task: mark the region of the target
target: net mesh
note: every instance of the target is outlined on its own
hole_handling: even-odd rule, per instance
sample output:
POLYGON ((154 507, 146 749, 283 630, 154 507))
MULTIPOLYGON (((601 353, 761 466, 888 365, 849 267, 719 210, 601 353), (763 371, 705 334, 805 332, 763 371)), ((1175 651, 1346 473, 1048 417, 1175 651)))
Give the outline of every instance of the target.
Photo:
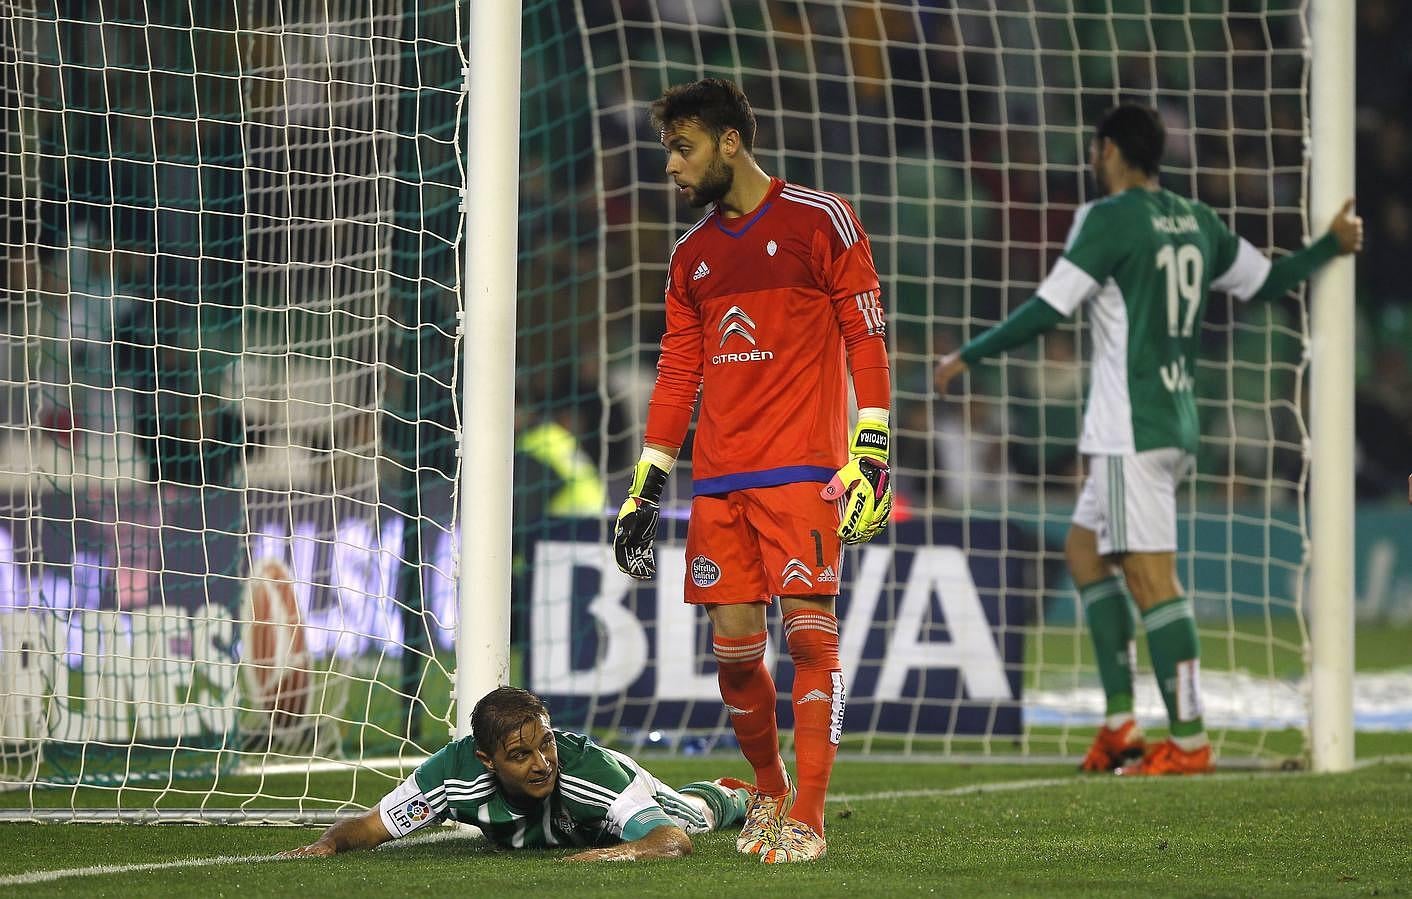
POLYGON ((453 3, 156 3, 90 3, 80 16, 61 3, 6 3, 6 194, 14 211, 7 236, 4 477, 7 500, 0 602, 4 786, 25 788, 33 807, 225 805, 275 800, 319 812, 345 806, 360 786, 398 776, 355 765, 378 756, 415 757, 441 746, 450 727, 449 677, 455 608, 452 486, 459 424, 453 402, 462 240, 464 12, 453 3), (326 762, 354 773, 348 780, 275 787, 244 773, 326 762))
MULTIPOLYGON (((13 0, 3 6, 6 219, 0 477, 5 485, 0 554, 0 779, 34 807, 214 805, 332 809, 386 788, 447 736, 454 616, 457 352, 462 249, 477 233, 474 197, 463 208, 465 3, 102 2, 80 16, 53 1, 13 0), (333 787, 309 775, 316 760, 359 773, 333 787), (305 773, 291 785, 248 775, 283 764, 305 773), (375 756, 405 760, 374 774, 375 756)), ((548 696, 557 722, 630 747, 725 748, 730 742, 703 617, 679 603, 690 453, 669 483, 658 584, 639 589, 613 569, 605 513, 637 455, 663 322, 662 286, 671 245, 695 219, 669 192, 646 108, 669 84, 713 74, 738 80, 759 116, 758 156, 766 171, 848 198, 870 235, 887 305, 894 388, 894 462, 905 519, 847 561, 841 618, 850 689, 846 749, 1002 757, 1081 753, 1103 704, 1062 558, 1062 539, 1076 490, 1086 331, 1080 320, 972 374, 965 395, 932 396, 934 360, 1026 300, 1061 248, 1075 207, 1094 196, 1084 168, 1091 122, 1120 97, 1156 103, 1170 128, 1165 186, 1210 203, 1240 235, 1276 255, 1304 237, 1308 73, 1304 2, 957 2, 944 8, 885 0, 531 1, 523 16, 515 514, 514 680, 548 696)), ((1267 760, 1300 750, 1303 676, 1305 308, 1293 299, 1255 309, 1212 298, 1197 377, 1203 436, 1197 474, 1181 500, 1182 578, 1197 606, 1209 720, 1222 758, 1267 760)), ((1161 704, 1145 672, 1138 714, 1157 723, 1161 704)), ((770 659, 783 686, 791 675, 773 623, 770 659)))
MULTIPOLYGON (((1156 104, 1170 130, 1163 185, 1210 204, 1235 231, 1273 256, 1300 246, 1305 233, 1306 11, 1301 3, 960 2, 939 7, 905 2, 718 0, 704 3, 578 3, 584 46, 602 233, 598 383, 605 434, 583 432, 615 489, 625 483, 639 443, 663 323, 662 286, 672 245, 698 217, 671 192, 646 108, 670 84, 716 74, 741 83, 760 120, 755 152, 766 172, 847 198, 870 235, 887 305, 894 390, 894 465, 905 521, 848 561, 841 615, 850 688, 844 746, 869 751, 1048 755, 1082 753, 1104 708, 1080 612, 1063 566, 1062 540, 1077 492, 1087 330, 1081 319, 971 374, 967 391, 938 400, 931 383, 935 360, 1026 301, 1059 253, 1078 204, 1096 198, 1086 170, 1088 142, 1099 113, 1122 98, 1156 104)), ((1209 721, 1224 759, 1269 759, 1300 751, 1304 631, 1297 606, 1304 567, 1304 306, 1294 298, 1254 309, 1215 295, 1203 327, 1197 389, 1203 436, 1197 470, 1179 502, 1180 574, 1198 614, 1209 721)), ((628 589, 592 545, 605 529, 545 530, 528 645, 527 685, 558 697, 558 714, 642 745, 713 747, 731 739, 714 682, 709 636, 700 616, 678 612, 682 531, 679 522, 665 533, 667 561, 655 589, 628 589)), ((1138 714, 1159 730, 1165 716, 1143 652, 1138 714)), ((668 487, 668 511, 682 518, 690 498, 689 451, 668 487)), ((775 669, 782 686, 790 680, 787 657, 775 669)))

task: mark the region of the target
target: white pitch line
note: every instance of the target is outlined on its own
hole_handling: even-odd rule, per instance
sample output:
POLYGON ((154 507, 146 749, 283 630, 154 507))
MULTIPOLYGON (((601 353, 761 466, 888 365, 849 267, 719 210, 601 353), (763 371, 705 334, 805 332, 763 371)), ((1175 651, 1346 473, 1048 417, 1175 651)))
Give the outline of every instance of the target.
MULTIPOLYGON (((36 871, 16 875, 0 876, 0 887, 29 885, 70 878, 113 875, 182 868, 193 868, 229 864, 245 864, 278 861, 298 862, 305 859, 285 859, 275 855, 244 855, 186 859, 163 862, 120 865, 105 865, 77 868, 36 871)), ((386 851, 454 840, 481 840, 479 832, 467 826, 457 826, 410 836, 401 840, 385 844, 377 851, 386 851)))
POLYGON ((0 877, 0 887, 28 885, 68 878, 121 874, 180 868, 264 862, 277 860, 275 856, 247 855, 188 859, 165 862, 118 865, 103 865, 90 867, 37 871, 0 877))
POLYGON ((480 841, 484 839, 483 834, 472 825, 451 822, 445 823, 435 830, 414 834, 404 838, 387 842, 373 850, 380 852, 394 852, 400 849, 405 849, 428 844, 452 841, 480 841))
MULTIPOLYGON (((842 803, 914 798, 938 798, 1018 791, 1076 784, 1095 784, 1107 781, 1150 782, 1158 778, 1122 778, 1111 775, 1086 776, 1077 773, 1066 777, 992 782, 949 788, 918 789, 901 791, 885 791, 852 795, 844 794, 826 797, 826 803, 842 803)), ((1286 777, 1294 776, 1289 772, 1270 770, 1232 770, 1200 775, 1202 781, 1286 777)))
POLYGON ((920 789, 900 791, 887 791, 859 794, 844 794, 827 796, 826 801, 830 803, 848 803, 911 798, 929 798, 962 796, 996 792, 1015 791, 1056 786, 1076 782, 1076 777, 1002 781, 949 788, 920 789))

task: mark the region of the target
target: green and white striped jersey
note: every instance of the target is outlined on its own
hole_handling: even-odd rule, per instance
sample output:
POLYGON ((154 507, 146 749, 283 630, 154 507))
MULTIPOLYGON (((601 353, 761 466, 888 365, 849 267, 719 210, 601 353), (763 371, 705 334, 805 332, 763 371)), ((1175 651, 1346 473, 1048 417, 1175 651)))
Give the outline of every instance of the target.
POLYGON ((402 836, 447 818, 478 827, 491 842, 506 848, 535 848, 601 846, 639 839, 658 826, 676 824, 691 833, 705 832, 708 823, 699 808, 651 775, 627 755, 599 746, 587 736, 554 730, 560 764, 558 782, 548 798, 524 809, 511 804, 500 791, 496 777, 477 760, 472 736, 452 742, 419 766, 410 777, 379 802, 379 813, 392 836, 402 836))
POLYGON ((1063 254, 1036 292, 1039 297, 1067 317, 1088 299, 1093 346, 1088 403, 1079 448, 1084 454, 1123 455, 1172 446, 1195 454, 1199 437, 1193 386, 1200 328, 1209 289, 1228 291, 1245 301, 1259 290, 1269 273, 1272 263, 1249 243, 1233 234, 1208 206, 1164 190, 1153 191, 1138 187, 1083 206, 1077 212, 1063 254))

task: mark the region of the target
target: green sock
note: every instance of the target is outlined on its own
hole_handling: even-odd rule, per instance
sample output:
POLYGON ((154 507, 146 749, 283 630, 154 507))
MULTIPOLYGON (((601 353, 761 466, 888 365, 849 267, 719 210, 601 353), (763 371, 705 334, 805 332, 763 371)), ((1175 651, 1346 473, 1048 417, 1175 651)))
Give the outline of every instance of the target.
POLYGON ((1186 598, 1178 596, 1158 604, 1142 614, 1155 673, 1168 713, 1171 736, 1178 738, 1196 736, 1204 732, 1199 681, 1199 644, 1191 604, 1186 598))
POLYGON ((702 798, 712 810, 716 821, 715 830, 724 829, 743 822, 749 800, 749 792, 744 789, 731 789, 709 781, 689 783, 680 788, 678 792, 691 794, 702 798))
POLYGON ((1110 577, 1083 587, 1079 591, 1095 652, 1098 670, 1106 699, 1106 714, 1111 715, 1133 712, 1133 665, 1135 624, 1127 594, 1118 578, 1110 577))

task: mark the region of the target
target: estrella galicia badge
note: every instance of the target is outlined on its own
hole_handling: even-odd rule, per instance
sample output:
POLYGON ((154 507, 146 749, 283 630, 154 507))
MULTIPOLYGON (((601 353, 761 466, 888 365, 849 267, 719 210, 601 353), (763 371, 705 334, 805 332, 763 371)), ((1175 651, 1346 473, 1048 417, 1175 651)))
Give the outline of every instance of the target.
POLYGON ((692 582, 698 587, 705 588, 713 586, 720 580, 721 572, 719 565, 707 557, 700 555, 691 560, 691 572, 692 582))
POLYGON ((412 799, 405 807, 405 812, 410 821, 417 824, 427 818, 430 814, 430 808, 426 801, 419 799, 412 799))

